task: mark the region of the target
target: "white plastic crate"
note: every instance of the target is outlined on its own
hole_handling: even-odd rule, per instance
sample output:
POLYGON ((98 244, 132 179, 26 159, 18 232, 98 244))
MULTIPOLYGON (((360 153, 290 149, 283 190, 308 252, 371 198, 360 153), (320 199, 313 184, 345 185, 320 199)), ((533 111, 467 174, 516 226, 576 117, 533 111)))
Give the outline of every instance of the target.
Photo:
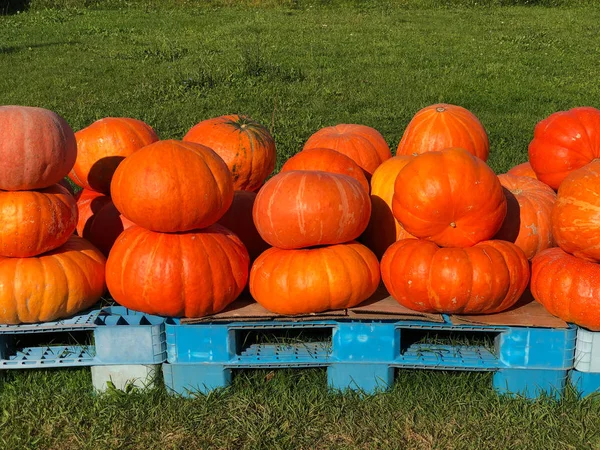
POLYGON ((583 372, 600 373, 600 332, 594 332, 586 330, 582 328, 578 328, 577 333, 576 347, 574 368, 578 371, 583 372))
POLYGON ((104 365, 91 367, 92 381, 94 388, 98 393, 106 391, 111 383, 117 389, 122 390, 126 390, 129 385, 142 389, 153 388, 156 384, 160 371, 161 364, 156 364, 152 365, 104 365))

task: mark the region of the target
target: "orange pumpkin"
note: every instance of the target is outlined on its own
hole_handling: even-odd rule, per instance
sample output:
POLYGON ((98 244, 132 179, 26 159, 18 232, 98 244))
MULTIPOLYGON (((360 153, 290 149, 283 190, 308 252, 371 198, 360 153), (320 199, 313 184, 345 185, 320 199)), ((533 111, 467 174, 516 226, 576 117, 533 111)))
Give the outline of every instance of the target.
POLYGON ((564 320, 595 331, 600 331, 600 265, 573 256, 558 248, 551 248, 540 253, 532 260, 531 290, 533 297, 540 303, 552 314, 564 320))
POLYGON ((364 170, 368 180, 379 165, 392 156, 388 144, 380 133, 373 128, 364 125, 352 124, 339 124, 339 125, 323 128, 314 133, 307 141, 302 150, 306 150, 316 148, 327 148, 335 150, 351 158, 364 170))
POLYGON ((352 159, 345 155, 334 150, 323 148, 312 148, 298 153, 288 160, 281 168, 280 172, 287 172, 293 170, 314 170, 347 175, 357 179, 366 190, 369 191, 369 183, 362 170, 352 159))
POLYGON ((461 147, 486 162, 489 154, 489 144, 487 132, 477 117, 467 109, 459 106, 447 104, 435 104, 424 108, 417 112, 407 127, 399 143, 396 155, 418 155, 426 152, 439 151, 452 147, 461 147))
POLYGON ((72 236, 63 246, 37 257, 19 258, 8 258, 0 257, 0 324, 15 324, 51 321, 71 316, 95 304, 105 291, 105 280, 104 276, 105 262, 104 256, 88 242, 76 236, 72 236))
POLYGON ((507 200, 507 213, 502 226, 494 238, 512 242, 522 249, 528 259, 532 259, 536 254, 545 249, 555 246, 552 230, 551 215, 556 198, 556 194, 549 186, 533 178, 506 174, 497 176, 505 190, 507 200))
POLYGON ((515 166, 508 171, 507 174, 518 176, 524 176, 532 178, 537 179, 537 177, 531 166, 530 162, 526 162, 515 166))
POLYGON ((590 107, 580 107, 565 111, 556 112, 538 123, 534 130, 534 137, 528 147, 529 161, 538 179, 556 190, 569 173, 582 167, 600 156, 600 110, 590 107))
POLYGON ((147 229, 162 232, 177 232, 207 227, 220 219, 230 207, 234 191, 231 173, 221 158, 208 147, 190 142, 168 140, 156 142, 137 151, 125 159, 115 171, 111 185, 111 197, 118 210, 131 221, 147 229))
POLYGON ((361 236, 360 241, 375 253, 380 260, 389 246, 398 240, 412 237, 400 224, 393 216, 392 207, 392 200, 394 192, 395 181, 398 174, 412 158, 411 156, 400 155, 387 160, 380 165, 374 173, 371 179, 371 196, 372 210, 369 223, 365 231, 361 236))
POLYGON ((427 152, 416 157, 401 170, 396 178, 392 204, 393 214, 407 232, 417 237, 428 239, 444 247, 466 247, 491 238, 500 230, 507 211, 506 199, 497 176, 483 161, 463 149, 452 148, 437 152, 427 152))
POLYGON ((50 187, 37 191, 0 191, 0 252, 0 256, 21 258, 35 256, 54 249, 64 244, 73 233, 77 224, 78 214, 76 202, 72 195, 62 185, 56 184, 50 187))
POLYGON ((226 115, 202 121, 192 127, 184 137, 184 141, 199 143, 212 149, 225 161, 233 176, 233 183, 236 190, 256 191, 264 182, 274 169, 276 160, 276 151, 275 142, 265 127, 247 116, 239 115, 226 115))
POLYGON ((143 147, 157 141, 158 137, 150 126, 140 120, 129 118, 117 118, 109 117, 98 120, 87 127, 75 133, 77 144, 77 158, 69 176, 76 184, 85 189, 90 189, 107 194, 110 192, 110 184, 114 172, 123 159, 143 147))
POLYGON ((267 250, 254 262, 250 274, 250 291, 254 299, 268 310, 276 313, 289 315, 315 313, 333 309, 348 308, 359 304, 374 294, 380 280, 379 266, 376 256, 364 246, 356 242, 301 250, 285 250, 274 248, 267 250))
POLYGON ((239 190, 234 192, 234 197, 231 206, 222 218, 217 222, 238 236, 247 249, 252 262, 263 252, 270 247, 262 238, 255 227, 253 220, 253 208, 257 193, 253 192, 239 190))
POLYGON ((57 183, 66 176, 75 163, 77 152, 75 137, 72 130, 65 120, 54 112, 42 108, 19 106, 0 106, 0 190, 30 190, 47 188, 57 183))
POLYGON ((597 195, 600 191, 600 160, 595 160, 587 165, 569 174, 561 183, 554 208, 552 212, 552 220, 553 234, 557 244, 565 251, 581 258, 592 261, 600 261, 600 199, 597 195))
POLYGON ((247 283, 250 262, 247 250, 237 236, 220 225, 216 224, 201 230, 195 230, 182 233, 159 233, 150 231, 138 226, 133 226, 124 231, 117 239, 110 253, 106 268, 106 280, 110 293, 117 302, 128 308, 147 313, 175 317, 201 317, 221 311, 238 297, 247 283))
POLYGON ((369 220, 371 209, 369 194, 356 179, 345 175, 316 171, 291 171, 279 174, 268 181, 258 193, 253 210, 254 222, 258 231, 264 240, 272 246, 284 249, 295 249, 321 245, 331 245, 350 241, 357 238, 365 229, 369 220))
POLYGON ((441 248, 429 241, 413 239, 406 239, 394 243, 386 252, 381 261, 382 279, 389 293, 402 305, 415 311, 461 314, 490 314, 500 312, 507 309, 516 303, 528 285, 530 272, 528 261, 521 249, 511 243, 504 241, 485 241, 468 248, 441 248))
POLYGON ((107 257, 117 237, 126 229, 134 224, 120 214, 109 197, 95 191, 84 189, 78 198, 77 205, 79 212, 79 220, 77 226, 77 234, 90 242, 96 247, 107 257))

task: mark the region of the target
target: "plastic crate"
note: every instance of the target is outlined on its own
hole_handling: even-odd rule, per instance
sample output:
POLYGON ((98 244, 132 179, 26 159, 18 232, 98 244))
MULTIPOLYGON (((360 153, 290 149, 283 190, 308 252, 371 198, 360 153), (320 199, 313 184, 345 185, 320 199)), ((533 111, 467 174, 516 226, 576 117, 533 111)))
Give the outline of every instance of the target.
POLYGON ((14 369, 52 367, 68 367, 125 364, 160 364, 166 360, 166 339, 164 327, 165 318, 133 312, 122 307, 111 307, 84 312, 68 319, 44 323, 0 326, 0 369, 14 369), (55 345, 55 341, 77 341, 69 344, 55 345))
POLYGON ((595 332, 589 331, 583 328, 578 328, 577 333, 574 368, 578 371, 583 372, 591 372, 600 373, 600 332, 595 332))
POLYGON ((452 324, 448 316, 444 316, 444 323, 413 321, 379 321, 331 320, 304 322, 238 322, 183 325, 177 320, 167 319, 166 328, 169 364, 164 366, 165 385, 173 391, 182 394, 195 389, 203 392, 228 385, 233 369, 254 368, 327 367, 330 387, 337 389, 360 389, 367 392, 384 389, 392 383, 395 369, 426 369, 460 371, 494 371, 494 387, 500 392, 520 393, 531 398, 543 393, 553 394, 560 393, 565 385, 569 370, 573 367, 576 332, 575 326, 563 329, 452 324), (248 343, 244 334, 279 331, 320 331, 326 337, 319 341, 248 343), (485 335, 490 345, 466 345, 459 343, 444 343, 415 340, 415 334, 427 337, 432 334, 471 335, 485 335))

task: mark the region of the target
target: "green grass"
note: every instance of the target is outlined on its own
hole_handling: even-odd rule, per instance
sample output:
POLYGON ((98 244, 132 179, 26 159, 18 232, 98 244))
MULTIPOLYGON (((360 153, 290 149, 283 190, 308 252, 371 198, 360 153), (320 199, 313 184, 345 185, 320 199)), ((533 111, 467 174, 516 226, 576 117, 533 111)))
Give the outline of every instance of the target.
MULTIPOLYGON (((190 7, 191 2, 169 2, 173 9, 158 7, 158 2, 110 2, 88 9, 44 10, 51 3, 32 0, 30 12, 0 17, 0 104, 36 105, 56 110, 77 130, 104 116, 132 116, 149 122, 162 138, 181 138, 192 125, 205 118, 235 112, 247 114, 268 126, 278 143, 279 167, 317 128, 343 122, 362 123, 379 129, 394 150, 406 125, 417 110, 435 102, 450 102, 469 108, 482 120, 491 138, 491 166, 499 173, 524 160, 535 123, 555 111, 581 105, 600 106, 600 77, 598 29, 600 9, 588 7, 494 7, 428 8, 434 4, 425 0, 371 2, 345 1, 347 8, 323 7, 320 2, 248 0, 243 7, 221 8, 228 1, 214 1, 203 7, 190 7)), ((600 448, 600 406, 591 399, 579 402, 571 391, 562 400, 542 399, 534 402, 498 397, 490 389, 490 375, 401 372, 392 392, 371 396, 328 394, 323 371, 242 372, 227 390, 189 401, 170 397, 161 388, 149 393, 91 395, 91 382, 88 370, 4 372, 0 382, 0 447, 5 448, 336 448, 600 448)), ((476 1, 455 1, 442 3, 473 6, 476 1)), ((587 3, 538 1, 542 5, 587 3)), ((68 7, 82 3, 63 1, 59 6, 68 7)))

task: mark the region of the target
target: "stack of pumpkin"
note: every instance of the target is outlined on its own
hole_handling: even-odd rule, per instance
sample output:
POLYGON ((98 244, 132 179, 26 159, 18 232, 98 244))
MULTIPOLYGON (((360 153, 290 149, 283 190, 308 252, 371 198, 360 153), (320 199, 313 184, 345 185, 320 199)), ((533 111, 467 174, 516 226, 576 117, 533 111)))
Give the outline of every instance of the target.
POLYGON ((87 127, 75 133, 77 144, 77 158, 68 178, 83 189, 76 195, 79 218, 76 228, 78 235, 90 241, 107 256, 117 237, 132 224, 117 211, 110 197, 110 185, 114 172, 123 159, 141 148, 159 140, 152 127, 139 120, 130 118, 116 118, 110 117, 98 120, 87 127))
POLYGON ((366 238, 378 254, 384 253, 381 262, 382 278, 390 294, 400 303, 410 309, 427 312, 486 314, 503 311, 516 303, 529 283, 529 265, 527 260, 543 249, 553 245, 549 224, 554 192, 539 181, 508 175, 496 176, 485 163, 489 150, 487 134, 478 119, 466 109, 451 105, 433 105, 418 112, 407 128, 398 147, 397 156, 379 167, 372 179, 373 204, 379 205, 366 238), (383 222, 379 236, 377 219, 383 222))
POLYGON ((390 150, 382 136, 374 129, 360 125, 339 125, 320 130, 307 141, 304 150, 286 162, 280 174, 270 179, 258 193, 253 212, 255 226, 262 237, 272 248, 261 254, 252 266, 250 277, 250 292, 256 301, 272 312, 283 314, 317 313, 327 310, 356 306, 374 293, 380 281, 379 265, 376 256, 365 246, 355 241, 364 231, 369 221, 371 209, 367 179, 382 161, 391 157, 390 150))
MULTIPOLYGON (((200 317, 221 311, 241 294, 247 283, 250 259, 246 246, 235 233, 217 223, 231 207, 234 197, 234 188, 257 189, 274 168, 275 143, 263 127, 248 118, 236 116, 225 116, 198 123, 182 141, 171 140, 154 142, 129 156, 118 166, 111 183, 112 199, 118 211, 126 218, 136 224, 123 232, 116 241, 109 255, 106 272, 107 284, 114 299, 124 306, 149 313, 170 316, 200 317), (217 152, 198 141, 209 143, 217 152), (214 134, 222 137, 211 142, 214 134)), ((253 203, 253 196, 241 195, 239 210, 248 211, 247 202, 253 203)), ((237 216, 238 228, 245 220, 237 216)))
POLYGON ((529 147, 529 161, 535 177, 558 191, 556 203, 552 213, 552 231, 559 248, 548 249, 535 257, 532 262, 531 290, 535 299, 541 303, 553 314, 565 320, 596 331, 600 331, 600 248, 600 158, 600 111, 590 107, 580 107, 551 115, 536 126, 533 140, 529 147))
POLYGON ((0 215, 0 323, 12 324, 48 321, 70 316, 96 303, 104 291, 104 256, 86 240, 72 235, 77 223, 78 213, 75 200, 70 192, 59 184, 75 163, 77 151, 75 137, 65 120, 53 112, 42 108, 15 106, 1 106, 0 112, 0 215))

